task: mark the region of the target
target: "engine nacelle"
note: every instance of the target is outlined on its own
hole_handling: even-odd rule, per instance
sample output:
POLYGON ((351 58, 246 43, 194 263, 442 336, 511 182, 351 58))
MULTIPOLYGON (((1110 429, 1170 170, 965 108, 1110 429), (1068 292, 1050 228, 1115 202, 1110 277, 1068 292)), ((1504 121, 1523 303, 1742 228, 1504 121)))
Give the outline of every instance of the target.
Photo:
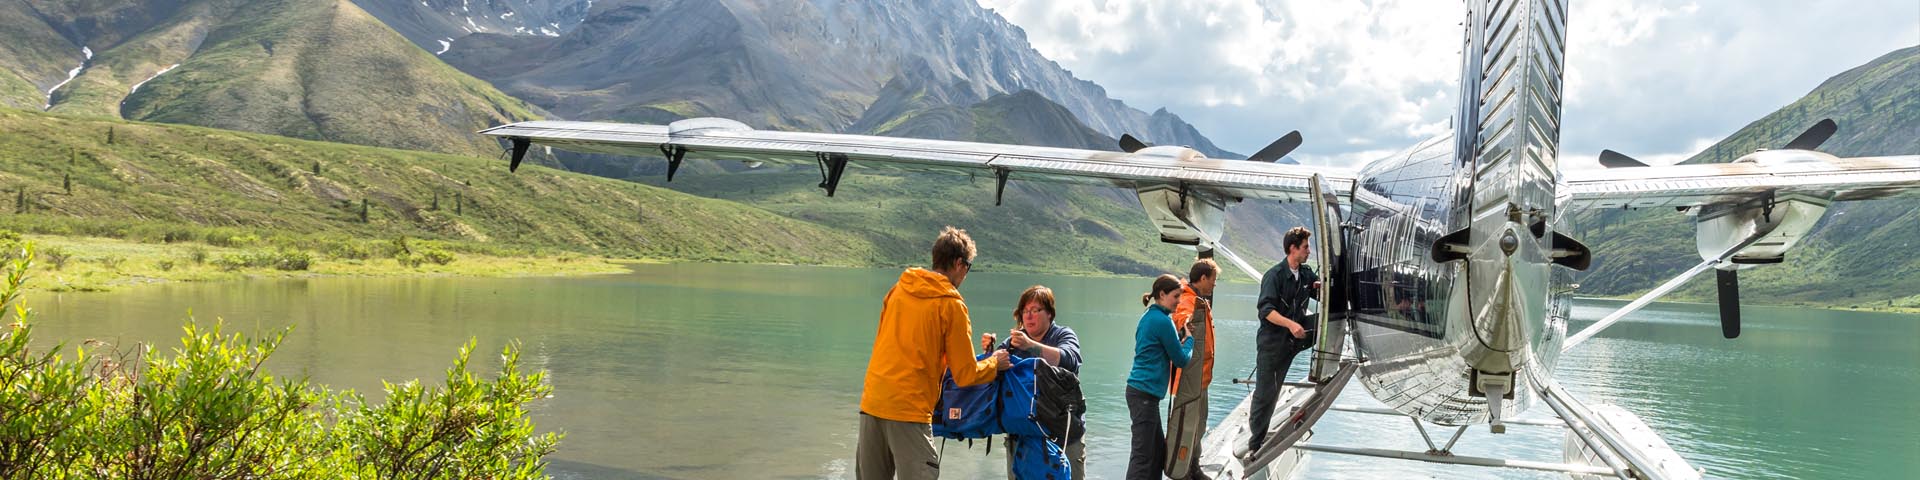
POLYGON ((1732 256, 1729 262, 1716 267, 1722 270, 1732 270, 1750 268, 1757 265, 1782 262, 1786 252, 1802 241, 1827 210, 1831 200, 1802 196, 1794 196, 1768 202, 1745 205, 1712 205, 1699 208, 1697 215, 1697 248, 1703 259, 1711 259, 1754 234, 1762 234, 1761 238, 1732 256))
POLYGON ((1205 254, 1216 248, 1205 236, 1188 227, 1188 222, 1202 229, 1216 240, 1223 239, 1226 216, 1225 211, 1225 199, 1216 196, 1187 191, 1171 185, 1157 185, 1141 188, 1136 191, 1145 212, 1158 230, 1162 241, 1187 247, 1205 254))
MULTIPOLYGON (((1215 247, 1206 237, 1187 225, 1198 226, 1217 241, 1224 237, 1226 199, 1209 193, 1192 191, 1176 185, 1160 184, 1140 187, 1136 191, 1145 212, 1159 232, 1162 241, 1190 248, 1207 257, 1215 247)), ((1152 146, 1135 151, 1132 155, 1146 161, 1164 161, 1185 162, 1207 158, 1200 151, 1184 146, 1163 145, 1152 146)))

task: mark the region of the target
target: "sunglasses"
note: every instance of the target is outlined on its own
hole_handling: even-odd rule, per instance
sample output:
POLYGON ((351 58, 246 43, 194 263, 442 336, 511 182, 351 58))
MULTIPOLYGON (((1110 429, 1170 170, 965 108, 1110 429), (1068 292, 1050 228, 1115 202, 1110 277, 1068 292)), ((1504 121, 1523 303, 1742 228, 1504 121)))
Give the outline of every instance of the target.
POLYGON ((973 263, 967 259, 963 258, 958 260, 962 266, 970 269, 973 263))

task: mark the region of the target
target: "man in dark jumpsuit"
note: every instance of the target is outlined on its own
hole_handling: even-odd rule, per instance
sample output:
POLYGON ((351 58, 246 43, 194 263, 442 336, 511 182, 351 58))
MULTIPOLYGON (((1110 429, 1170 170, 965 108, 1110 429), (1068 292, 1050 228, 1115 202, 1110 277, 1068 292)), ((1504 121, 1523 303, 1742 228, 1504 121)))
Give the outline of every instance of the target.
POLYGON ((1283 243, 1287 258, 1263 274, 1257 308, 1261 321, 1257 336, 1257 354, 1254 389, 1249 425, 1252 433, 1247 453, 1257 452, 1263 445, 1284 377, 1297 354, 1313 347, 1317 324, 1308 319, 1308 299, 1316 297, 1320 282, 1318 276, 1304 263, 1312 251, 1308 239, 1312 233, 1301 227, 1295 227, 1284 234, 1283 243))

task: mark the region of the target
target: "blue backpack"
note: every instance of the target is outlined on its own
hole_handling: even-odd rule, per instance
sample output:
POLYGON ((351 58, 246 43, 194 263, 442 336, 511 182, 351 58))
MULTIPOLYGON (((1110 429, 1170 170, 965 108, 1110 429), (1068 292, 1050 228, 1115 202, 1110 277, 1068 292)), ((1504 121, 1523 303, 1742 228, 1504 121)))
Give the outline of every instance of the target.
MULTIPOLYGON (((1011 368, 998 373, 994 381, 979 385, 963 387, 957 386, 950 372, 943 375, 941 396, 933 413, 932 432, 934 436, 952 439, 979 439, 1004 434, 1046 436, 1045 432, 1035 420, 1035 368, 1042 360, 1035 358, 1012 360, 1011 368)), ((980 354, 976 359, 985 359, 989 354, 980 354)))
POLYGON ((997 399, 1001 391, 999 381, 959 388, 949 372, 943 375, 941 396, 935 407, 931 429, 934 436, 952 439, 964 439, 987 438, 1004 432, 1000 429, 997 399))
POLYGON ((1017 480, 1069 480, 1071 476, 1071 466, 1062 448, 1054 442, 1042 436, 1013 436, 1014 445, 1009 454, 1013 456, 1012 467, 1012 477, 1017 480))
POLYGON ((1000 384, 1000 421, 1003 432, 1010 435, 1044 437, 1047 433, 1037 421, 1036 410, 1036 368, 1046 368, 1041 359, 1035 358, 1018 358, 1012 361, 1013 367, 997 376, 994 383, 1000 384))
MULTIPOLYGON (((936 405, 931 427, 933 436, 957 440, 985 439, 995 435, 1009 435, 1014 443, 1013 458, 1013 475, 1018 479, 1064 480, 1069 478, 1070 468, 1060 443, 1050 440, 1038 421, 1036 411, 1036 368, 1047 368, 1038 357, 1013 359, 1010 369, 998 373, 994 381, 979 385, 964 387, 957 386, 950 372, 943 375, 941 397, 936 405)), ((988 354, 980 354, 975 360, 987 358, 988 354)))

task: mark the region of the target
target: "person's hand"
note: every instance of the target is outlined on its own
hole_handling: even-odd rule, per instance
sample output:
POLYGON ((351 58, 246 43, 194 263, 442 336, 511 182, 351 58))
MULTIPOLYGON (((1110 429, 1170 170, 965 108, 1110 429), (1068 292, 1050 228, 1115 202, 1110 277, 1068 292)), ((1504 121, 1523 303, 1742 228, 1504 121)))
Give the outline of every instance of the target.
POLYGON ((1292 322, 1287 327, 1292 336, 1297 339, 1305 339, 1305 330, 1298 322, 1292 322))
POLYGON ((1025 351, 1030 348, 1033 343, 1032 339, 1020 328, 1014 328, 1010 330, 1008 341, 1009 345, 1015 349, 1021 351, 1025 351))
POLYGON ((1003 371, 1009 369, 1011 366, 1007 350, 996 350, 991 356, 997 369, 1003 371))
POLYGON ((1321 288, 1322 286, 1322 282, 1320 281, 1316 281, 1312 283, 1311 288, 1316 290, 1321 288))
POLYGON ((980 342, 981 350, 984 351, 992 350, 993 345, 996 341, 996 337, 991 332, 983 332, 980 342))

